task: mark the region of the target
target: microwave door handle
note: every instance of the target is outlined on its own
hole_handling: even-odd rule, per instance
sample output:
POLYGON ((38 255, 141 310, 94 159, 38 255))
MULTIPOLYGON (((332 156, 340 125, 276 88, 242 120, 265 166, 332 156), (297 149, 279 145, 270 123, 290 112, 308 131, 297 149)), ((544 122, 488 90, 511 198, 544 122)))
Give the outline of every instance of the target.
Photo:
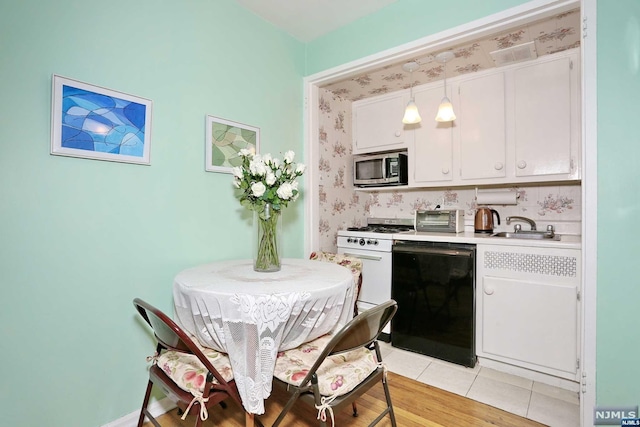
POLYGON ((388 166, 389 158, 384 158, 382 162, 382 177, 381 177, 383 180, 388 178, 387 172, 388 166))

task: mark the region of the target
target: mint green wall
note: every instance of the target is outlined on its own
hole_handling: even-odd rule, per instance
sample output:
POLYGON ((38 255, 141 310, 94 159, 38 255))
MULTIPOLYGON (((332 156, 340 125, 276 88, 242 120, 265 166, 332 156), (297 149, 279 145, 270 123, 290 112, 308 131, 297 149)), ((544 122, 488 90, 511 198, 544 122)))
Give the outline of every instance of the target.
POLYGON ((433 1, 417 0, 400 0, 374 13, 360 19, 351 24, 330 33, 307 44, 307 75, 311 74, 398 46, 405 43, 452 28, 525 3, 525 0, 485 0, 481 1, 465 0, 433 1))
MULTIPOLYGON (((210 260, 249 256, 250 221, 231 194, 229 175, 203 172, 204 115, 209 114, 260 126, 263 150, 278 153, 292 147, 302 157, 302 77, 525 3, 513 0, 431 2, 404 0, 312 42, 305 47, 237 6, 233 0, 95 1, 61 0, 54 2, 0 0, 0 145, 0 296, 1 300, 0 425, 17 426, 43 425, 66 426, 103 425, 137 409, 144 390, 146 357, 153 342, 136 317, 130 299, 139 295, 171 311, 171 280, 177 271, 210 260), (53 73, 153 99, 152 166, 133 165, 49 156, 50 96, 53 73), (32 407, 29 397, 34 394, 47 396, 32 407)), ((640 327, 634 303, 640 299, 640 289, 633 266, 640 248, 633 223, 637 211, 639 137, 631 128, 640 111, 634 97, 639 91, 637 30, 640 13, 638 0, 598 1, 599 190, 598 311, 598 404, 638 404, 640 379, 635 368, 639 346, 633 335, 640 327)), ((285 212, 285 256, 302 256, 303 204, 297 203, 285 212)))
POLYGON ((638 304, 640 300, 640 276, 637 269, 640 252, 640 229, 636 226, 640 211, 640 134, 637 127, 640 109, 640 4, 637 0, 599 0, 597 4, 598 96, 598 278, 597 323, 597 402, 603 405, 640 405, 640 370, 638 366, 640 350, 640 320, 638 304))
MULTIPOLYGON (((250 219, 233 196, 230 175, 204 172, 204 119, 209 114, 261 127, 262 151, 278 154, 292 148, 302 159, 302 77, 304 73, 304 45, 227 0, 113 0, 108 2, 92 0, 0 0, 0 302, 0 426, 100 426, 139 409, 146 384, 146 356, 153 353, 153 340, 136 316, 131 300, 140 296, 172 312, 172 279, 181 269, 208 261, 251 256, 250 219), (51 73, 153 99, 151 167, 55 156, 49 155, 50 133, 51 73)), ((285 211, 285 256, 303 256, 303 204, 301 200, 285 211)))

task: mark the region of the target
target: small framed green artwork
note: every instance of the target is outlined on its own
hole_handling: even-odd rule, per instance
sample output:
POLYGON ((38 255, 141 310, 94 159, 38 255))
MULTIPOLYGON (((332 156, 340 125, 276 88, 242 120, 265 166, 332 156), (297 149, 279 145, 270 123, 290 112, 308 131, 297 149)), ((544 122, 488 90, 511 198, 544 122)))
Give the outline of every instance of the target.
POLYGON ((231 174, 233 167, 241 165, 242 159, 239 155, 240 150, 247 149, 255 152, 259 152, 259 146, 260 132, 259 128, 207 115, 206 120, 206 153, 205 170, 207 171, 227 173, 231 174))

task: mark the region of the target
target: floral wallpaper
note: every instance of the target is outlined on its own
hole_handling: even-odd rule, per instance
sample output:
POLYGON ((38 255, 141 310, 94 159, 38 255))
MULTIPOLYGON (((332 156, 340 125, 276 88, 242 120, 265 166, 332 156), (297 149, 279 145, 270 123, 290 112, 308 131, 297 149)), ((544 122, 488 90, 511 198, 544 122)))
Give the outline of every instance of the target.
POLYGON ((318 166, 319 176, 319 185, 318 189, 319 209, 320 250, 335 252, 336 248, 335 244, 338 230, 352 226, 366 223, 366 219, 369 215, 367 208, 368 194, 353 191, 351 155, 352 151, 351 132, 351 101, 344 100, 328 91, 320 89, 321 93, 319 109, 319 162, 318 166))
MULTIPOLYGON (((495 67, 491 52, 527 43, 534 42, 537 57, 579 47, 581 34, 580 9, 575 9, 567 12, 478 40, 449 48, 454 54, 454 58, 446 64, 447 79, 464 74, 484 70, 495 67)), ((444 65, 435 61, 435 57, 440 51, 419 57, 406 58, 402 61, 328 85, 324 87, 339 97, 353 101, 400 90, 432 82, 444 78, 444 65), (411 75, 402 69, 402 65, 410 61, 416 62, 421 66, 411 75)))
MULTIPOLYGON (((437 208, 435 207, 465 209, 465 229, 473 233, 473 221, 477 205, 475 189, 457 188, 432 190, 424 189, 394 189, 387 191, 363 191, 354 189, 352 182, 351 102, 325 89, 320 89, 319 116, 319 184, 318 188, 319 210, 319 250, 335 252, 338 231, 348 227, 365 225, 368 217, 412 218, 416 210, 437 208)), ((504 220, 507 216, 518 215, 533 219, 538 225, 538 229, 545 229, 547 225, 554 225, 558 233, 581 234, 581 185, 537 185, 513 187, 502 190, 518 193, 517 205, 491 205, 499 214, 502 220, 496 231, 513 230, 513 225, 506 225, 504 220)))

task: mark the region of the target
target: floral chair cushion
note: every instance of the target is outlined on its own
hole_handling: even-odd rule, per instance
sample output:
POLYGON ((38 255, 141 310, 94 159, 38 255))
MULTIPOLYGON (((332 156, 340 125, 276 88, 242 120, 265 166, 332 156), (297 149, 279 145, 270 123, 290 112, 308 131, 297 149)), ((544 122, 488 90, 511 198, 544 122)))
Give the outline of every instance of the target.
MULTIPOLYGON (((356 286, 356 300, 358 299, 362 285, 362 274, 363 264, 361 259, 355 257, 327 252, 320 251, 318 252, 313 252, 309 255, 311 260, 316 260, 335 263, 350 269, 352 273, 354 282, 356 286)), ((357 306, 354 306, 354 316, 358 314, 357 306)))
POLYGON ((321 252, 312 252, 310 256, 310 260, 316 260, 335 263, 346 267, 351 269, 354 279, 356 283, 359 281, 362 270, 362 260, 355 257, 339 254, 337 254, 326 252, 319 251, 321 252))
MULTIPOLYGON (((194 355, 176 351, 166 351, 157 358, 156 363, 179 387, 186 391, 191 392, 194 396, 201 395, 204 391, 204 385, 206 381, 207 370, 197 357, 194 355)), ((212 349, 200 346, 194 337, 193 340, 218 371, 225 381, 229 381, 233 380, 233 374, 230 362, 227 355, 216 351, 212 349)), ((218 383, 214 377, 213 382, 218 383)))
MULTIPOLYGON (((348 352, 330 356, 322 363, 317 372, 318 376, 319 390, 323 396, 343 395, 351 391, 375 370, 378 366, 374 353, 364 347, 348 352)), ((299 386, 318 357, 332 337, 329 334, 293 349, 278 353, 275 369, 274 376, 284 382, 294 385, 299 386)))

